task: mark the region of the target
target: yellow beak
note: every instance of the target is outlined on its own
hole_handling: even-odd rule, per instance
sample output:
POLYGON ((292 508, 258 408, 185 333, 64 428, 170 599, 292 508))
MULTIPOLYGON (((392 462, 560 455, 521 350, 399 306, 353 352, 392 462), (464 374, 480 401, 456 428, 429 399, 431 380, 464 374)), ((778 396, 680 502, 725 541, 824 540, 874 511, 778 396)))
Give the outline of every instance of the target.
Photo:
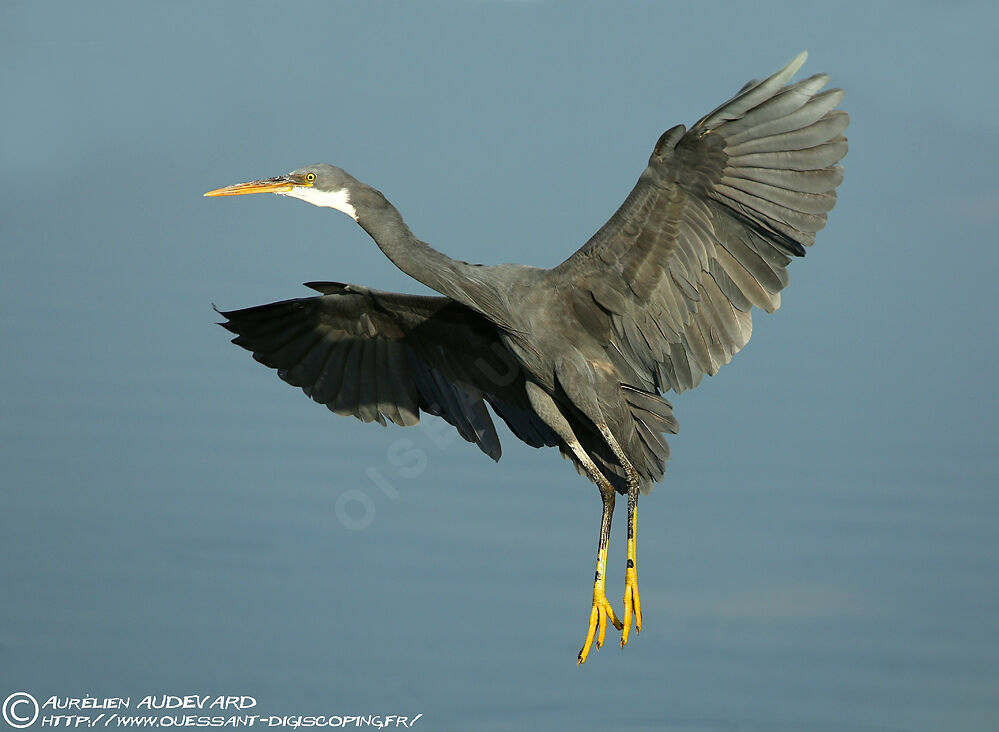
POLYGON ((309 185, 309 184, 296 181, 289 176, 285 175, 272 178, 252 181, 237 184, 213 190, 205 193, 204 196, 212 197, 217 196, 242 195, 268 192, 273 193, 282 193, 287 192, 297 185, 309 185))

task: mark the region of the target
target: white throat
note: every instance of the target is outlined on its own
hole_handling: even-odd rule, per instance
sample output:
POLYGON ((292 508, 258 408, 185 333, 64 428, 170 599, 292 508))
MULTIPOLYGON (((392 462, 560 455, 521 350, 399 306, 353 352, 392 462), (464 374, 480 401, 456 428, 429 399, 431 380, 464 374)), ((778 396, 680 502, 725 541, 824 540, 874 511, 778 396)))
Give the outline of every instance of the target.
POLYGON ((292 190, 278 194, 285 195, 300 199, 314 205, 322 207, 329 207, 341 211, 357 221, 356 209, 351 204, 347 188, 328 192, 305 186, 295 186, 292 190))

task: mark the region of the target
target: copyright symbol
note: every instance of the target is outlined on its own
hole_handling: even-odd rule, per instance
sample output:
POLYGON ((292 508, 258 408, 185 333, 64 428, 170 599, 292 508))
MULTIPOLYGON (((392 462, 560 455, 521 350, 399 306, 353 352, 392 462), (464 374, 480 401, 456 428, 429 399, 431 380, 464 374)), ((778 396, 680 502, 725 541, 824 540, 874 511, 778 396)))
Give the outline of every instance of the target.
POLYGON ((25 692, 16 692, 9 695, 3 702, 2 715, 5 722, 13 728, 25 728, 31 725, 37 720, 39 713, 39 705, 33 696, 25 692))

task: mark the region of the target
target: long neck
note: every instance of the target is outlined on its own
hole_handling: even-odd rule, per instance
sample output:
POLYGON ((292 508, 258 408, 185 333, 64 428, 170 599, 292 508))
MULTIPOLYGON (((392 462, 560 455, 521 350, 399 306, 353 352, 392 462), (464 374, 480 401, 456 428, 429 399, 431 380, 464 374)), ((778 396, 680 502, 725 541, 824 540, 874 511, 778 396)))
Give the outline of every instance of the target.
POLYGON ((482 269, 451 258, 415 237, 395 207, 377 190, 369 189, 364 192, 364 206, 357 206, 359 224, 372 238, 388 258, 402 271, 436 291, 486 314, 487 306, 483 301, 484 285, 474 270, 482 269))

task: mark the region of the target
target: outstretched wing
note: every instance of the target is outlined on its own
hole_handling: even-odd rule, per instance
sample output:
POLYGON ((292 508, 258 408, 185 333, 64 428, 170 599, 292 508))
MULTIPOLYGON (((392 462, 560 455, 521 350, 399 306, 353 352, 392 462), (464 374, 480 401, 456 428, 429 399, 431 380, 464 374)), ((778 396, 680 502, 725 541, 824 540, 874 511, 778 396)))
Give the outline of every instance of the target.
POLYGON ((787 86, 789 79, 805 61, 804 53, 768 79, 747 84, 742 91, 686 131, 681 124, 663 134, 635 188, 611 219, 578 251, 552 271, 558 283, 572 293, 574 312, 583 326, 610 348, 618 350, 646 385, 679 391, 696 386, 704 373, 713 374, 747 343, 751 334, 751 309, 754 305, 770 312, 778 309, 791 257, 803 256, 834 205, 843 169, 835 164, 846 154, 848 114, 834 109, 844 96, 838 88, 819 93, 829 79, 821 74, 787 86))
POLYGON ((529 408, 518 362, 497 337, 494 325, 472 310, 448 298, 393 294, 340 283, 307 283, 323 296, 289 300, 220 314, 228 320, 221 325, 236 335, 232 342, 252 352, 256 360, 272 368, 288 383, 302 388, 307 395, 336 413, 386 425, 386 420, 404 426, 417 424, 420 411, 440 416, 496 461, 501 456, 500 442, 484 402, 489 402, 518 438, 535 447, 556 445, 557 437, 529 408))

